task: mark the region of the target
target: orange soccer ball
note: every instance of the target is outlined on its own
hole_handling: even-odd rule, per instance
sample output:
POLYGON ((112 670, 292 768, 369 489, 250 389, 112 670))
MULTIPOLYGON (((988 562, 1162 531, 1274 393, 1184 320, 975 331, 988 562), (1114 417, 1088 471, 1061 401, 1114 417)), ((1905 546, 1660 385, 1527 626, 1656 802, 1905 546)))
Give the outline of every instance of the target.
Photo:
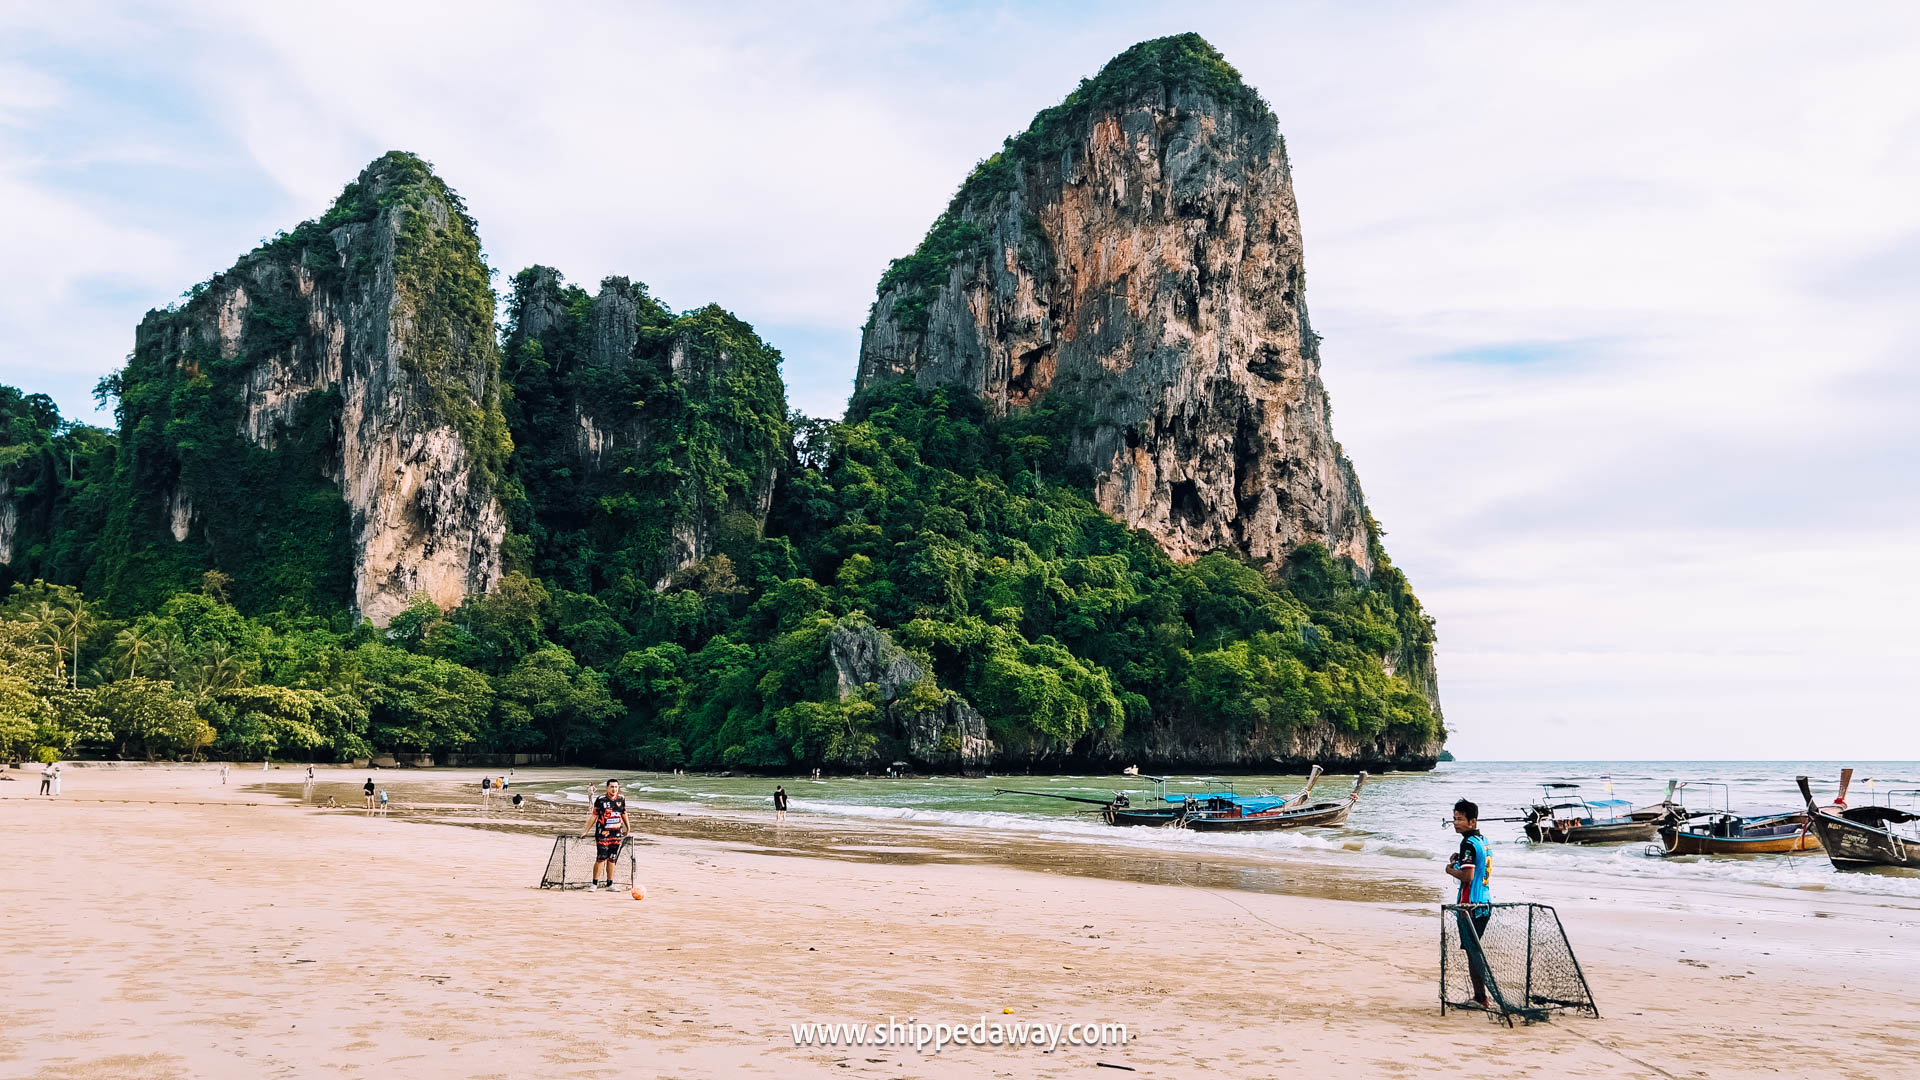
POLYGON ((644 900, 644 891, 641 887, 637 886, 632 891, 632 898, 635 900, 644 900))

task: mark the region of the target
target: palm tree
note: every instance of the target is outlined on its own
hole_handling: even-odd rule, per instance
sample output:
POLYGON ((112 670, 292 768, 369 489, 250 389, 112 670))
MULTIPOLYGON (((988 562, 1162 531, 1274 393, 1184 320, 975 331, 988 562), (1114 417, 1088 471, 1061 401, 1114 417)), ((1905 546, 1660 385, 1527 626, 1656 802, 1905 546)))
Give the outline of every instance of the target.
POLYGON ((156 635, 142 628, 140 623, 136 622, 116 633, 110 652, 114 663, 124 668, 123 678, 131 678, 140 673, 143 666, 150 667, 159 642, 156 635))
POLYGON ((74 689, 78 689, 78 677, 80 641, 84 632, 92 626, 94 620, 84 601, 76 596, 71 607, 56 608, 56 625, 67 636, 70 656, 72 660, 72 673, 71 684, 74 689))
POLYGON ((188 661, 184 644, 176 634, 165 633, 152 637, 149 649, 147 667, 154 677, 179 683, 183 681, 188 661))
POLYGON ((196 695, 203 700, 213 693, 226 689, 236 688, 246 685, 248 671, 242 661, 232 656, 228 648, 223 642, 215 641, 209 645, 203 653, 196 674, 196 695))
POLYGON ((26 612, 26 617, 32 627, 35 640, 52 653, 56 667, 64 678, 66 671, 67 641, 62 618, 64 610, 43 600, 26 612))

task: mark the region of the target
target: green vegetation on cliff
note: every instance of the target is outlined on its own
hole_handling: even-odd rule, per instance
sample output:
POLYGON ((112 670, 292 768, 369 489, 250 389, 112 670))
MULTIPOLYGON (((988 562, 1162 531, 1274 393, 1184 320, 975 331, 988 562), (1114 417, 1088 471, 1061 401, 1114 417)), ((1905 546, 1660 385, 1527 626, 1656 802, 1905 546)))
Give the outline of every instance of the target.
POLYGON ((638 520, 628 500, 677 514, 688 506, 643 468, 569 489, 565 449, 524 432, 521 479, 553 478, 553 490, 522 504, 533 571, 511 573, 496 591, 445 613, 423 600, 383 629, 306 615, 303 594, 256 618, 237 611, 222 573, 114 619, 64 586, 17 585, 0 638, 15 643, 0 685, 0 753, 279 754, 350 757, 380 752, 531 751, 626 765, 759 768, 860 767, 901 755, 865 696, 840 699, 828 639, 834 626, 873 622, 922 660, 931 677, 911 692, 930 708, 959 693, 981 710, 1005 753, 1042 762, 1142 755, 1157 732, 1191 731, 1239 739, 1323 722, 1350 734, 1424 740, 1437 726, 1417 687, 1385 670, 1380 659, 1431 641, 1431 627, 1398 571, 1383 562, 1368 585, 1315 545, 1299 549, 1277 577, 1219 553, 1182 566, 1098 510, 1075 484, 1057 482, 1068 425, 1044 408, 996 422, 971 398, 895 384, 855 402, 848 423, 802 420, 764 538, 744 529, 657 590, 632 575, 658 552, 606 526, 638 520))
MULTIPOLYGON (((117 433, 64 423, 47 399, 0 388, 0 586, 0 756, 71 754, 357 757, 383 752, 532 752, 611 765, 746 769, 865 768, 914 754, 875 685, 842 687, 835 640, 883 631, 920 669, 898 699, 920 716, 971 703, 1006 761, 1040 764, 1151 759, 1172 741, 1242 747, 1319 724, 1366 743, 1426 744, 1439 729, 1419 682, 1433 626, 1377 542, 1369 581, 1314 544, 1267 568, 1216 552, 1184 565, 1098 509, 1067 458, 1079 419, 1051 399, 996 419, 970 394, 891 383, 857 397, 843 423, 787 415, 778 353, 742 321, 713 304, 676 314, 637 283, 609 277, 596 298, 539 266, 514 277, 505 335, 493 344, 493 297, 473 226, 457 198, 411 155, 388 155, 350 185, 327 214, 272 240, 141 327, 126 367, 101 385, 118 409, 117 433), (398 300, 419 339, 401 363, 467 440, 475 472, 507 508, 506 574, 493 591, 443 611, 423 596, 380 629, 351 617, 352 521, 329 469, 343 407, 336 389, 307 393, 262 441, 246 432, 251 373, 308 346, 307 286, 352 298, 381 270, 372 239, 390 222, 398 300)), ((1098 110, 1153 92, 1202 89, 1239 111, 1265 108, 1209 46, 1189 34, 1130 49, 976 171, 916 255, 887 270, 899 320, 984 238, 964 214, 967 199, 994 195, 1014 168, 1060 152, 1062 134, 1098 110)))
POLYGON ((626 327, 601 326, 596 337, 594 299, 550 269, 535 266, 514 277, 506 340, 506 375, 512 391, 506 412, 515 446, 509 509, 517 534, 512 560, 562 590, 600 594, 624 610, 677 567, 688 536, 703 528, 716 549, 733 552, 756 541, 760 530, 760 506, 791 441, 778 353, 755 334, 752 327, 713 304, 677 316, 651 296, 644 285, 615 277, 602 282, 602 321, 625 320, 626 327), (625 346, 631 334, 632 347, 607 356, 610 341, 625 346))
POLYGON ((117 613, 148 612, 213 568, 231 577, 233 600, 244 611, 334 612, 351 601, 353 552, 350 515, 336 477, 341 399, 336 386, 306 394, 291 407, 272 412, 272 432, 249 431, 249 412, 275 391, 253 385, 263 364, 319 376, 328 363, 374 363, 328 333, 383 348, 390 319, 406 324, 399 366, 415 380, 415 415, 439 417, 462 433, 478 485, 489 488, 503 472, 512 445, 501 410, 493 293, 475 227, 459 197, 415 155, 393 152, 371 163, 324 214, 262 244, 230 269, 194 287, 173 307, 147 314, 125 368, 102 381, 100 395, 115 402, 119 444, 99 507, 101 542, 84 573, 53 564, 35 572, 81 584, 117 613))

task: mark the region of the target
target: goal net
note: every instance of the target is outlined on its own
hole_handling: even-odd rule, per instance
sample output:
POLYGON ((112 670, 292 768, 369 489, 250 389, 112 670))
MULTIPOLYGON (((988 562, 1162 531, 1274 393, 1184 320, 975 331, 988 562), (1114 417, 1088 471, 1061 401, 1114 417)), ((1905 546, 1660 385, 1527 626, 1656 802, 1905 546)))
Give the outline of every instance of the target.
POLYGON ((1598 1018, 1599 1013, 1554 908, 1529 902, 1442 906, 1441 1005, 1443 1015, 1450 1008, 1479 1008, 1482 988, 1487 1012, 1511 1025, 1515 1016, 1529 1022, 1546 1019, 1555 1010, 1569 1010, 1598 1018))
MULTIPOLYGON (((584 888, 590 885, 598 856, 595 838, 576 835, 556 836, 545 872, 540 883, 540 888, 584 888)), ((617 888, 632 889, 637 876, 637 861, 631 838, 622 838, 618 854, 613 863, 613 883, 617 888)))

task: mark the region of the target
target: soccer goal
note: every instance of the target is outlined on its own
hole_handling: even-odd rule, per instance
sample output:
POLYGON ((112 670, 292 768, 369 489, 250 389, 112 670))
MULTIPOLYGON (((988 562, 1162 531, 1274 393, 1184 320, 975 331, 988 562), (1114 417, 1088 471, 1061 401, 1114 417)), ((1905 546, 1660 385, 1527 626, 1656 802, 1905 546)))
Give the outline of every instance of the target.
POLYGON ((1476 975, 1485 992, 1487 1013, 1511 1025, 1515 1016, 1529 1022, 1547 1019, 1556 1010, 1567 1010, 1598 1018, 1599 1012, 1553 907, 1528 902, 1442 906, 1440 1009, 1481 1007, 1476 1001, 1476 975))
MULTIPOLYGON (((595 838, 576 835, 556 836, 547 866, 540 883, 540 888, 585 888, 590 885, 597 857, 595 838)), ((613 883, 617 888, 631 889, 637 878, 637 861, 631 837, 623 838, 613 866, 613 883)))

